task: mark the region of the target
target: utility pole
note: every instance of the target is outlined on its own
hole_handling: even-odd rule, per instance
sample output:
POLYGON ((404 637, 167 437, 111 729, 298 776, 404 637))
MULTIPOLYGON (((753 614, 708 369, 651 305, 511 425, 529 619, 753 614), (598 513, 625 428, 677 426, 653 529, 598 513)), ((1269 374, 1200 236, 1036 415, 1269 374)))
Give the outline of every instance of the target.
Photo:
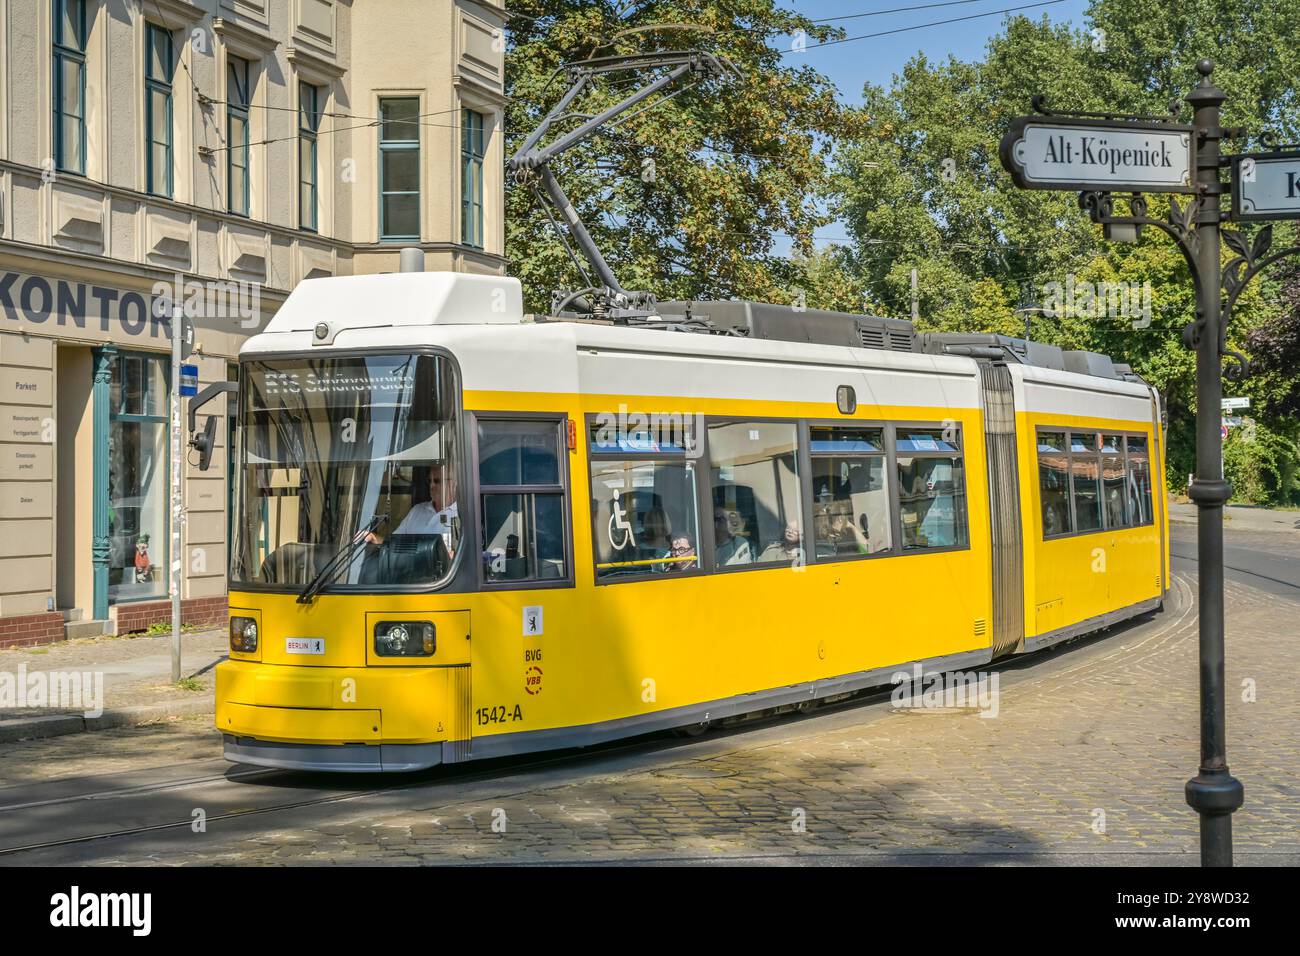
POLYGON ((185 332, 184 306, 174 302, 172 312, 172 346, 170 438, 171 469, 170 536, 171 545, 169 554, 171 613, 172 620, 171 653, 172 658, 171 677, 173 684, 181 680, 181 620, 183 487, 183 452, 181 378, 183 355, 182 349, 185 332))
POLYGON ((914 324, 918 322, 919 314, 918 279, 918 268, 911 268, 911 320, 914 324))

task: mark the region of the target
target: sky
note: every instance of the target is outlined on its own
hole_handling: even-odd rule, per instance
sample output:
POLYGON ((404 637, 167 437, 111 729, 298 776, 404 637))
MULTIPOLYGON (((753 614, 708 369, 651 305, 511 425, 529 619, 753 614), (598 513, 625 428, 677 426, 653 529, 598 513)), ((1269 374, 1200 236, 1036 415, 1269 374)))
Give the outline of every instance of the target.
MULTIPOLYGON (((783 4, 815 20, 827 20, 845 29, 848 37, 865 37, 819 48, 810 41, 802 52, 790 52, 789 58, 802 56, 834 83, 843 102, 860 104, 864 85, 869 82, 887 87, 913 56, 922 51, 932 61, 945 61, 950 55, 966 61, 982 59, 989 37, 999 32, 1008 14, 996 12, 1032 4, 1035 0, 783 0, 783 4), (883 36, 863 36, 886 31, 901 31, 883 36), (924 9, 898 10, 924 5, 924 9)), ((1075 29, 1083 29, 1089 0, 1058 0, 1029 6, 1015 13, 1038 19, 1046 14, 1053 23, 1070 23, 1075 29)), ((816 231, 815 242, 820 246, 847 240, 842 223, 833 223, 816 231)), ((793 244, 787 235, 777 234, 773 252, 789 256, 793 244)))
POLYGON ((1032 0, 784 0, 784 4, 815 20, 873 14, 831 21, 854 37, 913 27, 921 28, 817 48, 811 42, 801 54, 791 52, 790 57, 802 56, 834 82, 845 102, 859 104, 865 82, 888 86, 891 80, 916 53, 923 52, 933 61, 943 61, 951 54, 962 60, 981 59, 989 37, 999 31, 1008 14, 978 15, 1023 6, 1017 13, 1037 19, 1046 14, 1053 23, 1068 23, 1082 29, 1089 0, 1063 0, 1031 6, 1032 0), (928 9, 897 10, 927 4, 928 9), (944 24, 939 22, 958 18, 970 18, 944 24))

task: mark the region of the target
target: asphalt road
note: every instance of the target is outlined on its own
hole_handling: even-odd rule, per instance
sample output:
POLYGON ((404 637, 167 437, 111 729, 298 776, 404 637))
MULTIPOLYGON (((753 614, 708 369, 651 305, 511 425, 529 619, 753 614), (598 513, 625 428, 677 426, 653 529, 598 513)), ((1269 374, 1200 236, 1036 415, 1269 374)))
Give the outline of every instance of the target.
MULTIPOLYGON (((1283 597, 1300 600, 1300 532, 1270 532, 1229 529, 1225 533, 1224 562, 1227 579, 1283 597)), ((1186 570, 1193 573, 1197 570, 1197 530, 1195 524, 1171 523, 1171 554, 1174 570, 1186 570)))

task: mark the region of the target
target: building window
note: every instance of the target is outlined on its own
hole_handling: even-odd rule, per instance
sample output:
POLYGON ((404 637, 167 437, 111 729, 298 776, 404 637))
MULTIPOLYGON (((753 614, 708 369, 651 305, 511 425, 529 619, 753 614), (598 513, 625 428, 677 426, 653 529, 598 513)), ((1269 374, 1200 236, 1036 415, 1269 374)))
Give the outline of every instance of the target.
POLYGON ((484 115, 467 109, 462 111, 462 243, 480 249, 484 247, 484 201, 483 170, 485 153, 484 136, 484 115))
POLYGON ((897 426, 895 441, 903 551, 964 547, 968 545, 963 461, 959 436, 946 429, 897 426))
POLYGON ((109 599, 111 603, 161 597, 168 592, 167 520, 169 487, 168 416, 169 362, 160 356, 123 352, 113 358, 109 390, 108 479, 109 551, 109 599))
POLYGON ((85 100, 86 0, 53 0, 54 28, 54 57, 53 68, 54 118, 53 127, 55 164, 57 169, 85 174, 85 100))
POLYGON ((174 65, 173 39, 170 31, 149 22, 146 26, 146 189, 148 193, 171 198, 173 191, 173 117, 172 85, 174 65))
POLYGON ((817 558, 834 560, 888 551, 891 546, 891 518, 884 433, 881 427, 835 426, 814 426, 809 428, 814 514, 814 547, 817 558))
POLYGON ((594 418, 590 430, 590 464, 595 566, 597 582, 666 577, 699 569, 697 516, 698 510, 696 467, 689 454, 697 442, 694 423, 690 416, 669 416, 667 420, 652 419, 645 427, 629 426, 608 412, 594 418))
POLYGON ((300 122, 299 139, 299 182, 300 228, 312 231, 318 231, 318 137, 321 115, 322 92, 320 88, 301 82, 299 86, 300 99, 299 118, 300 122))
POLYGON ((227 59, 227 126, 228 166, 227 187, 229 212, 248 217, 250 210, 249 159, 249 112, 251 100, 251 66, 248 60, 230 54, 227 59))
POLYGON ((484 580, 489 583, 512 583, 522 581, 562 581, 568 578, 565 558, 566 514, 559 420, 527 420, 511 421, 491 419, 478 421, 477 440, 480 491, 481 549, 484 580))
POLYGON ((720 569, 751 565, 802 565, 806 562, 803 547, 800 475, 798 464, 798 426, 792 422, 735 422, 708 425, 708 447, 714 530, 713 568, 720 569))
POLYGON ((380 200, 380 239, 418 239, 420 232, 420 195, 419 98, 386 98, 380 100, 380 163, 379 178, 380 200))

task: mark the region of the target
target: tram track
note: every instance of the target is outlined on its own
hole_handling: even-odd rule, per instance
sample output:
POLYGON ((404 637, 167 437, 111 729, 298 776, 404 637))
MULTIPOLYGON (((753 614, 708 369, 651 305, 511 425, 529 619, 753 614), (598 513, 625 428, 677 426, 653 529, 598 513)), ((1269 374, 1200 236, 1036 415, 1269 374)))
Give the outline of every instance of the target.
MULTIPOLYGON (((204 814, 206 826, 343 805, 371 799, 391 806, 375 808, 376 814, 402 809, 408 794, 420 794, 422 807, 430 806, 422 790, 439 805, 440 791, 452 788, 459 803, 476 784, 495 783, 494 799, 507 799, 516 783, 520 792, 547 784, 548 774, 581 765, 594 777, 627 770, 646 770, 644 758, 664 753, 672 762, 707 759, 719 751, 736 747, 731 737, 747 736, 750 749, 762 749, 803 733, 823 733, 845 727, 854 714, 889 701, 893 688, 883 688, 822 706, 810 712, 751 718, 701 738, 673 738, 663 734, 557 754, 528 755, 480 763, 450 765, 406 779, 385 778, 382 787, 354 777, 343 778, 362 787, 339 787, 339 777, 265 768, 238 768, 154 781, 0 804, 0 860, 18 862, 19 856, 183 830, 194 825, 194 807, 225 803, 204 814), (27 824, 33 813, 66 834, 48 839, 24 839, 11 825, 21 816, 27 824), (59 817, 87 809, 116 811, 79 821, 86 831, 67 833, 68 821, 59 817), (260 800, 283 793, 288 799, 271 800, 264 805, 244 806, 251 792, 260 800), (159 797, 182 796, 180 809, 157 805, 159 797), (325 780, 329 791, 319 792, 325 780)), ((1177 616, 1134 643, 1042 676, 1046 682, 1032 679, 1037 665, 1050 665, 1063 649, 1086 648, 1120 637, 1114 631, 997 663, 991 669, 1024 674, 1006 688, 1050 692, 1081 669, 1120 656, 1156 653, 1170 641, 1186 638, 1195 622, 1190 585, 1183 574, 1175 576, 1177 616)), ((67 779, 47 782, 46 787, 67 786, 67 779)), ((566 785, 572 778, 563 776, 554 783, 566 785)))

